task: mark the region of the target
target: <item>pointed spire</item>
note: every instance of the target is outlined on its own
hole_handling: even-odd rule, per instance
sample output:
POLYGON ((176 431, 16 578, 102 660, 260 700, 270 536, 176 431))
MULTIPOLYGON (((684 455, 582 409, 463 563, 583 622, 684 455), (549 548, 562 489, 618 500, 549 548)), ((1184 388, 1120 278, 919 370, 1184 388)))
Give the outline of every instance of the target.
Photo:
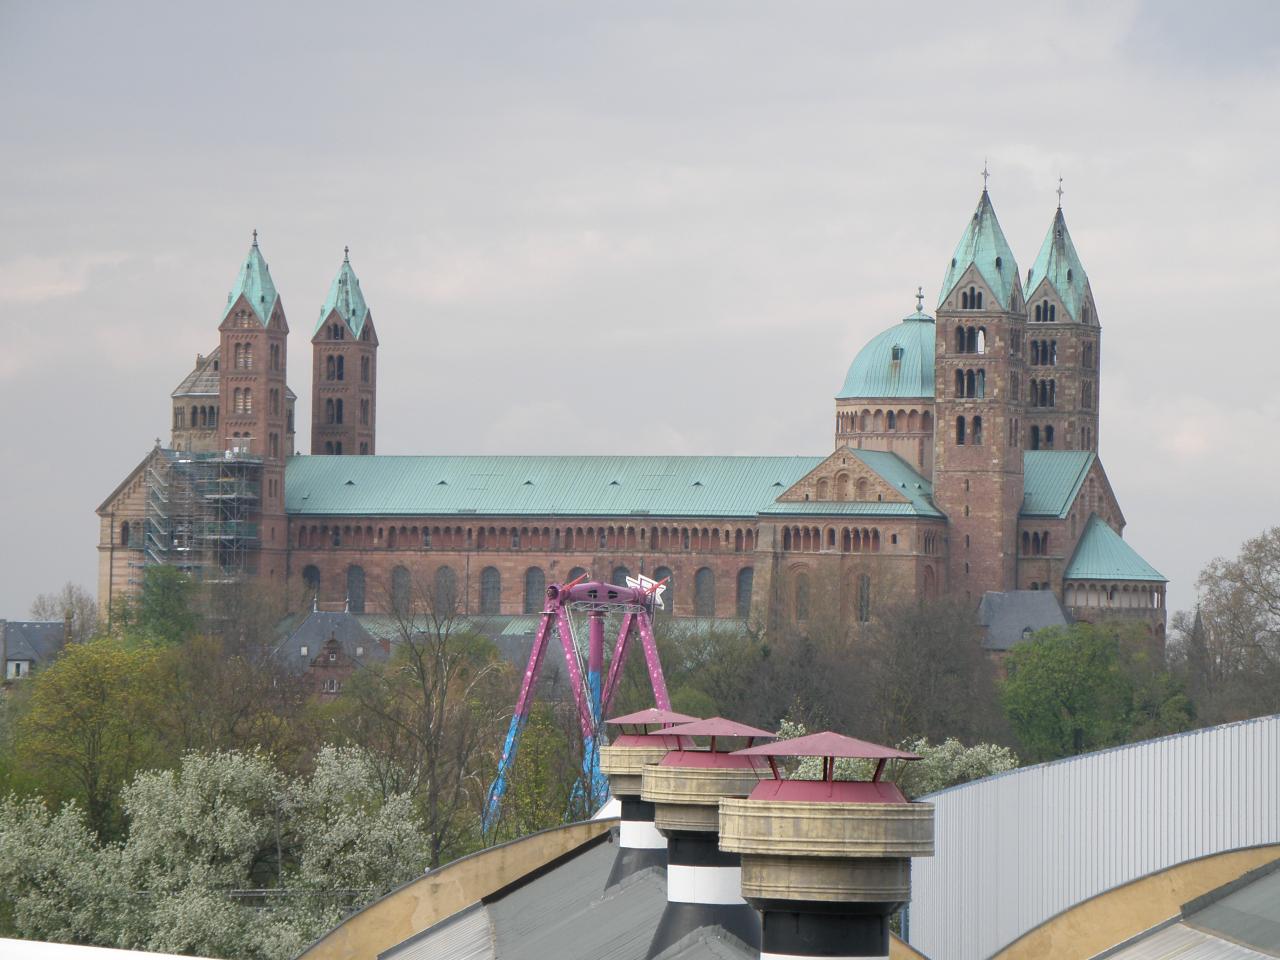
POLYGON ((1056 192, 1058 198, 1057 209, 1062 210, 1062 197, 1064 192, 1062 184, 1063 184, 1063 177, 1060 175, 1058 179, 1058 186, 1056 192))
POLYGON ((983 194, 985 195, 988 191, 988 182, 990 174, 989 172, 987 159, 984 157, 984 166, 982 171, 983 183, 983 194))
POLYGON ((227 307, 223 315, 224 320, 239 297, 243 295, 263 325, 267 325, 279 298, 267 264, 261 253, 258 242, 258 231, 253 229, 251 247, 228 296, 227 307))
POLYGON ((370 312, 363 296, 358 278, 354 272, 349 257, 349 247, 344 247, 344 259, 321 308, 316 330, 317 333, 325 324, 332 312, 336 310, 355 336, 359 337, 370 312))
MULTIPOLYGON (((975 266, 1003 309, 1011 309, 1014 289, 1021 290, 1019 272, 1014 256, 999 224, 988 193, 984 186, 978 205, 956 248, 945 275, 939 299, 939 306, 946 300, 970 266, 975 266)), ((984 181, 989 174, 984 163, 984 181)))
POLYGON ((1043 282, 1047 281, 1062 304, 1070 321, 1081 322, 1081 309, 1086 303, 1088 295, 1088 279, 1068 231, 1063 212, 1060 205, 1056 210, 1037 257, 1029 271, 1026 289, 1028 298, 1032 298, 1043 282))

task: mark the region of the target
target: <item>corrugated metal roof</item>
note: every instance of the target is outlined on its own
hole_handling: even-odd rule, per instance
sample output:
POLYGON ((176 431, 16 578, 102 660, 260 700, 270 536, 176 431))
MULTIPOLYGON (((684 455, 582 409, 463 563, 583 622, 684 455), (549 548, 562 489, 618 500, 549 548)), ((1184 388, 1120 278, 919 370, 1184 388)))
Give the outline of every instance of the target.
POLYGON ((849 368, 844 382, 836 399, 867 398, 933 398, 935 394, 934 366, 935 346, 935 328, 933 318, 920 310, 875 337, 859 351, 849 368))
POLYGON ((1107 524, 1095 514, 1090 519, 1064 574, 1066 580, 1128 580, 1168 582, 1166 578, 1152 567, 1107 524))
POLYGON ((493 960, 492 931, 487 909, 483 903, 477 903, 430 927, 426 930, 378 955, 378 960, 436 960, 443 957, 452 960, 493 960))
POLYGON ((1024 497, 1021 516, 1038 516, 1065 517, 1096 458, 1094 453, 1087 451, 1041 451, 1024 451, 1023 459, 1024 477, 1024 497))
POLYGON ((938 303, 945 301, 970 265, 974 265, 997 298, 1001 307, 1010 309, 1013 289, 1020 288, 1019 271, 1013 255, 997 219, 987 191, 984 189, 978 205, 957 246, 945 275, 938 303))
POLYGON ((1081 315, 1080 309, 1084 302, 1088 280, 1066 226, 1062 209, 1058 208, 1035 262, 1028 274, 1027 291, 1029 297, 1046 278, 1062 302, 1068 314, 1064 320, 1080 321, 1081 315))
POLYGON ((285 509, 293 515, 411 515, 555 516, 752 517, 824 459, 815 457, 539 456, 352 456, 344 457, 291 457, 287 464, 285 509))
POLYGON ((993 955, 1010 942, 1055 915, 1098 894, 1182 862, 1225 851, 1280 842, 1280 715, 1183 733, 1011 771, 923 796, 935 806, 935 854, 912 862, 913 895, 909 919, 910 943, 935 960, 972 960, 993 955))
POLYGON ((1272 960, 1274 954, 1264 954, 1249 948, 1195 929, 1184 923, 1177 923, 1158 930, 1117 951, 1102 954, 1109 960, 1272 960))

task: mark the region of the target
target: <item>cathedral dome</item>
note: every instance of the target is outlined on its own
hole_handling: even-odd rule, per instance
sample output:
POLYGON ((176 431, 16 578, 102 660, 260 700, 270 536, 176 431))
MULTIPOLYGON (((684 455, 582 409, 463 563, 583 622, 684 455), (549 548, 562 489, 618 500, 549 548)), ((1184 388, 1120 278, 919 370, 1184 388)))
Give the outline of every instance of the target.
POLYGON ((935 332, 934 318, 918 308, 916 312, 874 337, 857 355, 850 366, 842 387, 836 399, 868 398, 933 398, 935 393, 934 374, 935 332))

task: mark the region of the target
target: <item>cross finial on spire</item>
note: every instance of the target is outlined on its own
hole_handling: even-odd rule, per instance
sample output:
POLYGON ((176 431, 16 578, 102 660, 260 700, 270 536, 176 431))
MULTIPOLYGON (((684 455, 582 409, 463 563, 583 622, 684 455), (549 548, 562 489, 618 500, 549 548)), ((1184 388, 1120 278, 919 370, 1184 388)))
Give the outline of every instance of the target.
POLYGON ((1063 177, 1060 175, 1058 179, 1058 186, 1056 191, 1058 198, 1058 209, 1062 210, 1062 196, 1064 192, 1063 185, 1063 177))
POLYGON ((984 167, 982 173, 984 184, 983 190, 986 194, 988 181, 990 175, 986 158, 984 158, 984 167))
POLYGON ((344 262, 349 263, 349 246, 344 246, 344 262))
POLYGON ((258 232, 255 227, 252 232, 252 246, 256 248, 258 245, 258 232))
POLYGON ((923 312, 923 302, 924 298, 922 286, 918 286, 916 297, 917 301, 917 312, 923 312))

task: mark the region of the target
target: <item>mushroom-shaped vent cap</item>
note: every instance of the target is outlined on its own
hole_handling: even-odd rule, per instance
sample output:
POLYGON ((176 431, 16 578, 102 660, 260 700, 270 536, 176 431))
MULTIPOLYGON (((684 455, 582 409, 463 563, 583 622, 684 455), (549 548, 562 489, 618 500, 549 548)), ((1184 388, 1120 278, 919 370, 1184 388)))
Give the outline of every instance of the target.
POLYGON ((686 724, 699 718, 656 707, 652 707, 629 714, 612 718, 606 720, 608 724, 625 725, 657 725, 668 727, 678 724, 686 724))
POLYGON ((729 737, 764 738, 776 738, 775 733, 757 728, 720 717, 714 717, 703 720, 698 720, 673 727, 664 732, 685 736, 729 737))
MULTIPOLYGON (((736 755, 758 756, 860 758, 879 760, 918 760, 923 759, 918 755, 827 731, 800 737, 746 748, 735 752, 736 755)), ((683 728, 675 728, 683 732, 683 728)))

